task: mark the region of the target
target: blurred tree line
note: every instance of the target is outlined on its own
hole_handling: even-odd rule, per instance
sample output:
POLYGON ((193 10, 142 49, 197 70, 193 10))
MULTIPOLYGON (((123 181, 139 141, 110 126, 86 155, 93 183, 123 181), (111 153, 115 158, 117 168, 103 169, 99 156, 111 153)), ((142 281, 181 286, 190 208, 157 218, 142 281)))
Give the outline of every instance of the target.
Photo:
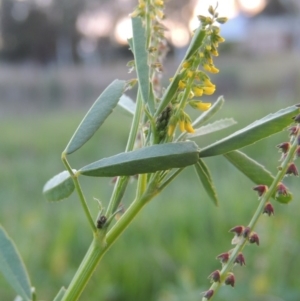
MULTIPOLYGON (((115 0, 113 1, 105 0, 11 0, 2 0, 0 8, 0 60, 8 62, 33 62, 41 64, 45 64, 61 62, 65 64, 74 63, 79 63, 82 59, 78 50, 79 42, 84 38, 84 34, 78 30, 78 19, 83 14, 87 15, 96 10, 107 12, 112 20, 111 23, 115 25, 120 18, 128 15, 137 4, 137 0, 115 0)), ((192 14, 192 8, 194 7, 196 0, 186 0, 184 6, 180 0, 172 0, 167 4, 169 15, 168 17, 172 16, 187 23, 186 14, 192 14), (183 5, 185 8, 185 14, 181 13, 183 5)), ((111 35, 107 37, 99 37, 96 44, 111 42, 113 38, 111 35)))

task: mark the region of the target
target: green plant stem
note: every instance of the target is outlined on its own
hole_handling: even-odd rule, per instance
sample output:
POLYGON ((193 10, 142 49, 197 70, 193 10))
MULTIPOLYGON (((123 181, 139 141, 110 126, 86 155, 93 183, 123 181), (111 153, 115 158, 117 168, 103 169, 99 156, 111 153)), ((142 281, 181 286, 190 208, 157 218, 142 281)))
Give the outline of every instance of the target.
MULTIPOLYGON (((255 212, 248 225, 252 232, 258 221, 261 216, 265 206, 268 201, 275 193, 278 185, 282 180, 286 174, 289 164, 293 159, 295 155, 298 145, 298 140, 296 136, 286 157, 282 163, 276 176, 272 183, 264 195, 261 197, 260 202, 255 212)), ((243 250, 247 243, 247 238, 241 237, 240 241, 231 252, 228 260, 226 264, 225 264, 220 272, 221 278, 221 282, 214 282, 209 289, 214 291, 214 296, 216 295, 216 291, 220 288, 221 284, 225 279, 228 272, 231 271, 235 260, 238 254, 243 250)), ((213 296, 209 299, 212 300, 213 296)))
POLYGON ((159 186, 159 190, 161 191, 162 190, 174 180, 184 168, 179 168, 181 169, 178 169, 174 172, 159 186))
MULTIPOLYGON (((129 181, 129 177, 125 176, 121 177, 118 177, 115 186, 106 212, 106 216, 109 217, 116 211, 122 199, 129 181)), ((138 91, 136 108, 131 127, 127 143, 125 150, 127 152, 133 150, 137 135, 139 127, 141 116, 142 115, 143 103, 142 97, 139 89, 138 91)))
POLYGON ((82 190, 77 176, 73 171, 66 158, 66 155, 63 151, 61 158, 63 163, 70 174, 70 175, 73 180, 77 194, 78 194, 82 207, 94 234, 96 231, 96 227, 92 217, 86 201, 82 190))
POLYGON ((156 182, 151 182, 148 186, 147 190, 145 192, 140 198, 133 201, 130 206, 121 217, 118 221, 105 236, 105 230, 99 229, 94 235, 93 240, 83 260, 69 286, 62 300, 63 301, 77 301, 85 287, 96 268, 102 257, 115 241, 128 226, 134 218, 140 211, 145 205, 148 202, 158 193, 157 186, 156 182))

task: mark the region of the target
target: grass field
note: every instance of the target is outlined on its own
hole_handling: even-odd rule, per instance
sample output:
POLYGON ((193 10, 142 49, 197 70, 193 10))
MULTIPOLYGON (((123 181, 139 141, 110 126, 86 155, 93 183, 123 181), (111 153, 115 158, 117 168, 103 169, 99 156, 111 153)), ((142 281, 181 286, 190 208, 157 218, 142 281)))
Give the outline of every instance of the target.
MULTIPOLYGON (((158 197, 147 206, 104 258, 80 300, 128 301, 133 300, 162 301, 187 301, 200 300, 200 293, 209 287, 207 277, 214 270, 221 267, 215 257, 231 248, 231 234, 227 231, 237 224, 247 224, 257 205, 257 196, 252 190, 253 184, 221 157, 205 160, 211 169, 220 200, 220 205, 217 209, 208 199, 197 179, 192 168, 187 169, 158 197)), ((61 286, 67 286, 86 251, 92 238, 76 195, 72 195, 69 199, 55 204, 46 202, 41 193, 44 182, 63 169, 59 156, 85 112, 84 111, 66 111, 28 115, 23 117, 3 116, 0 122, 2 131, 0 149, 1 164, 0 177, 0 222, 14 240, 23 257, 39 300, 52 300, 61 286)), ((287 182, 294 194, 294 201, 288 206, 275 204, 275 217, 263 216, 257 228, 261 242, 260 247, 250 246, 245 249, 246 267, 235 268, 236 288, 223 287, 215 300, 266 301, 298 301, 300 297, 299 276, 300 260, 299 179, 290 177, 287 182)), ((116 111, 87 145, 70 157, 71 167, 78 168, 97 159, 123 151, 131 119, 116 111)), ((241 102, 229 100, 218 117, 234 117, 239 124, 226 132, 230 132, 288 104, 245 101, 241 102)), ((287 139, 287 133, 282 133, 246 149, 246 153, 251 155, 275 173, 279 157, 275 145, 287 139)), ((98 198, 106 206, 113 187, 109 179, 90 179, 82 178, 82 185, 94 218, 97 214, 97 204, 92 198, 98 198)), ((0 275, 0 300, 14 300, 14 293, 0 275)), ((130 186, 124 200, 125 208, 133 198, 135 181, 130 186)), ((203 138, 196 142, 202 146, 219 138, 224 132, 207 139, 203 138)))

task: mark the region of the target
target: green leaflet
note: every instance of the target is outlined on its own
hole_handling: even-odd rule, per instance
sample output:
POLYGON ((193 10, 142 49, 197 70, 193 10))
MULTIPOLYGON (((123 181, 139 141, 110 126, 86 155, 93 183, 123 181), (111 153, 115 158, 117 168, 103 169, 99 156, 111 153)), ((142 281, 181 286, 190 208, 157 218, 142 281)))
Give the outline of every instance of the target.
POLYGON ((126 95, 122 95, 119 102, 118 101, 118 105, 122 108, 127 112, 128 112, 130 116, 134 115, 136 108, 136 104, 131 98, 126 95))
POLYGON ((184 60, 188 60, 202 45, 204 39, 206 35, 206 31, 201 29, 201 27, 199 27, 195 32, 189 46, 185 56, 184 60))
MULTIPOLYGON (((75 188, 74 183, 68 171, 63 171, 52 178, 45 184, 43 189, 43 193, 48 201, 59 201, 66 198, 71 195, 75 188)), ((76 172, 75 168, 72 172, 76 172)))
POLYGON ((299 112, 299 108, 295 106, 292 106, 281 110, 276 113, 268 115, 261 119, 256 121, 244 128, 200 150, 200 157, 214 156, 226 153, 246 146, 254 143, 258 141, 274 134, 281 131, 292 123, 292 118, 299 112))
POLYGON ((88 176, 103 177, 126 176, 147 173, 151 173, 162 170, 167 170, 173 168, 181 168, 186 166, 195 164, 198 160, 198 147, 194 142, 188 141, 189 142, 184 142, 161 144, 151 146, 129 152, 121 153, 117 155, 99 160, 84 167, 79 170, 78 173, 88 176))
MULTIPOLYGON (((180 79, 180 68, 179 68, 176 73, 176 74, 166 90, 163 96, 155 113, 155 117, 159 116, 159 115, 165 108, 170 102, 171 100, 178 88, 178 84, 180 79)), ((182 61, 183 62, 189 59, 201 46, 205 37, 205 31, 203 30, 199 27, 195 32, 192 39, 189 47, 182 61)))
MULTIPOLYGON (((253 182, 258 185, 265 185, 270 186, 274 179, 274 176, 259 163, 240 151, 233 151, 228 153, 224 154, 224 157, 253 182)), ((279 197, 273 196, 278 202, 283 203, 289 203, 292 199, 292 195, 289 191, 287 196, 282 195, 279 197)))
POLYGON ((236 122, 234 119, 230 118, 228 118, 224 119, 218 120, 212 123, 202 126, 199 128, 195 129, 195 132, 193 133, 188 133, 187 132, 186 137, 192 139, 201 136, 205 135, 224 129, 236 124, 236 122))
POLYGON ((216 101, 211 107, 210 109, 202 113, 192 124, 194 128, 196 128, 203 124, 215 115, 222 107, 225 101, 223 97, 224 96, 220 96, 216 101))
POLYGON ((152 113, 154 112, 154 103, 152 98, 149 98, 150 86, 149 72, 148 59, 147 43, 146 38, 145 27, 143 26, 141 18, 137 17, 138 18, 132 18, 133 42, 132 44, 135 61, 136 66, 135 66, 138 78, 139 86, 143 100, 144 102, 148 104, 149 108, 152 113))
POLYGON ((71 154, 85 144, 94 134, 112 112, 119 100, 123 93, 125 85, 125 81, 115 80, 107 87, 95 102, 83 119, 63 152, 67 154, 71 154))
POLYGON ((0 226, 0 269, 2 273, 8 282, 18 295, 22 297, 23 301, 28 301, 32 300, 32 297, 30 281, 24 264, 18 251, 15 245, 12 240, 11 240, 2 226, 0 226))
POLYGON ((216 206, 218 206, 218 201, 217 194, 215 188, 213 184, 212 178, 208 168, 203 161, 204 160, 199 159, 197 163, 194 165, 195 167, 196 172, 202 184, 208 195, 216 206))

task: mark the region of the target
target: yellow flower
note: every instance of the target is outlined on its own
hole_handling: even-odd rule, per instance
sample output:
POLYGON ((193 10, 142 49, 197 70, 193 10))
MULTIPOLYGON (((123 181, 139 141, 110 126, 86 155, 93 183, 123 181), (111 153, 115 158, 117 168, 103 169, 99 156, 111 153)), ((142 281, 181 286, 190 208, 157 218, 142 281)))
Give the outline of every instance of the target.
POLYGON ((187 68, 189 68, 191 64, 189 63, 191 62, 186 61, 184 63, 183 61, 182 67, 186 69, 187 68))
POLYGON ((177 119, 174 115, 170 118, 167 132, 168 136, 172 136, 174 134, 177 124, 177 119))
POLYGON ((211 54, 215 56, 219 56, 219 54, 217 50, 216 49, 212 49, 211 52, 211 54))
POLYGON ((203 67, 206 71, 211 72, 211 68, 208 64, 204 64, 203 67))
POLYGON ((164 1, 160 0, 155 0, 154 3, 154 5, 159 6, 163 6, 164 5, 164 1))
POLYGON ((184 124, 184 126, 185 130, 189 133, 194 133, 195 131, 193 127, 192 126, 191 122, 187 120, 186 120, 184 124))
POLYGON ((211 80, 207 78, 207 79, 204 80, 204 85, 207 87, 215 87, 215 85, 210 81, 211 80))
POLYGON ((220 43, 224 42, 225 40, 223 37, 219 36, 217 36, 217 41, 220 43))
POLYGON ((144 0, 140 0, 139 3, 138 7, 141 9, 144 9, 145 7, 145 1, 144 0))
POLYGON ((205 49, 206 47, 206 50, 210 51, 211 49, 211 45, 206 45, 205 49))
POLYGON ((175 124, 169 124, 167 134, 169 135, 167 136, 172 136, 174 133, 176 126, 175 124))
POLYGON ((211 57, 207 57, 207 59, 206 57, 207 61, 209 64, 213 64, 213 61, 211 57))
POLYGON ((203 95, 203 89, 196 86, 194 88, 193 86, 193 91, 196 97, 197 95, 198 97, 203 95))
POLYGON ((203 58, 204 57, 204 53, 202 52, 199 53, 200 58, 203 58))
POLYGON ((187 77, 190 78, 194 75, 194 72, 190 70, 188 70, 187 73, 187 77))
POLYGON ((156 12, 157 16, 159 19, 163 19, 164 18, 164 14, 161 10, 157 10, 156 12))
POLYGON ((196 102, 198 103, 196 103, 197 109, 204 111, 206 111, 211 107, 211 103, 196 102))
POLYGON ((214 66, 211 66, 211 68, 210 72, 213 73, 219 73, 219 69, 214 66))
POLYGON ((186 87, 186 83, 184 81, 180 80, 178 84, 179 89, 184 89, 186 87))
POLYGON ((179 120, 179 128, 181 132, 184 132, 185 130, 185 121, 183 120, 179 120))
POLYGON ((211 86, 213 87, 203 87, 202 90, 203 88, 203 93, 207 95, 212 95, 215 91, 215 86, 211 86))

